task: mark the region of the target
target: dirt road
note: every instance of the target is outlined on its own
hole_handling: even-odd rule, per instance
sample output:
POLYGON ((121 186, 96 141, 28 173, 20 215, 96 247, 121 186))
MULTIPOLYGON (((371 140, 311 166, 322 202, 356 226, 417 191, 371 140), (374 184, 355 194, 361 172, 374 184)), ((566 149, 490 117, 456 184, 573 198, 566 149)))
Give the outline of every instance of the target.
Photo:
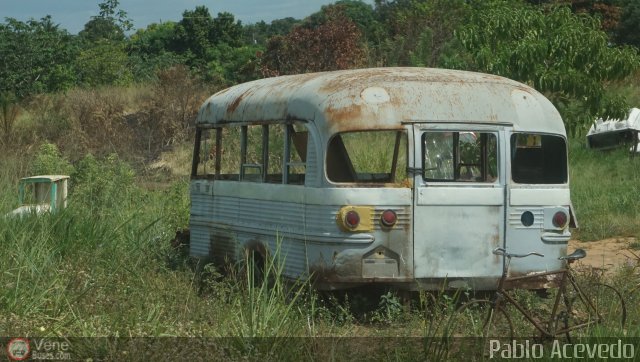
POLYGON ((585 266, 600 269, 608 273, 612 272, 618 267, 624 265, 636 265, 640 262, 632 253, 640 256, 640 250, 631 248, 630 244, 635 242, 636 238, 612 238, 595 241, 583 242, 577 240, 571 240, 569 243, 568 253, 573 252, 576 248, 583 248, 587 253, 587 257, 581 260, 575 267, 585 266))

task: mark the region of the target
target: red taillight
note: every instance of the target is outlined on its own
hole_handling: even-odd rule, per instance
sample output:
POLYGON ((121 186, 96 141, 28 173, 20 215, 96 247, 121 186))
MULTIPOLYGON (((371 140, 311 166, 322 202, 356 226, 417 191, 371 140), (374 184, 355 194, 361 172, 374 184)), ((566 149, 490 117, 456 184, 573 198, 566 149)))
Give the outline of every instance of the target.
POLYGON ((345 214, 344 221, 345 225, 349 228, 353 229, 357 227, 360 222, 360 218, 359 214, 355 211, 354 210, 350 210, 345 214))
POLYGON ((382 214, 380 219, 383 226, 390 227, 391 227, 396 224, 397 220, 397 216, 395 212, 391 210, 385 210, 382 214))
POLYGON ((568 217, 566 213, 561 211, 557 211, 554 215, 552 219, 552 222, 554 226, 560 228, 564 227, 567 223, 568 217))

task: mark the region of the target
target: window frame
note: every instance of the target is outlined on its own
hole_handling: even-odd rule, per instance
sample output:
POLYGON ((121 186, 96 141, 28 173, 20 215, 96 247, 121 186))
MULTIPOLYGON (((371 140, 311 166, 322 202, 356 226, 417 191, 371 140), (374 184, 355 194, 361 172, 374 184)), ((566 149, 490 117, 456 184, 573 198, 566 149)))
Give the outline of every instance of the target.
MULTIPOLYGON (((397 184, 400 182, 395 179, 397 175, 398 163, 400 152, 400 146, 403 135, 405 140, 405 151, 406 163, 405 168, 409 171, 409 163, 410 139, 409 134, 410 130, 405 128, 394 128, 390 129, 364 129, 339 132, 332 134, 328 139, 326 143, 323 162, 324 168, 324 179, 332 185, 341 186, 348 186, 353 187, 354 185, 366 187, 387 187, 391 184, 397 184), (339 135, 350 133, 364 133, 367 132, 392 132, 396 133, 395 141, 393 149, 390 179, 395 181, 387 182, 371 182, 355 181, 351 182, 335 181, 330 178, 328 172, 328 162, 327 158, 328 152, 335 137, 339 135)), ((357 173, 350 161, 349 167, 354 174, 357 173)), ((407 172, 407 178, 413 178, 409 176, 411 172, 407 172)), ((345 154, 349 155, 345 147, 345 154)))
POLYGON ((569 164, 568 149, 569 145, 566 135, 540 132, 529 132, 519 131, 517 132, 511 132, 508 137, 509 163, 509 179, 512 184, 519 185, 541 185, 545 186, 560 185, 569 185, 569 164), (527 135, 556 137, 560 139, 564 142, 564 181, 560 183, 555 182, 549 183, 531 183, 533 182, 525 183, 516 181, 513 176, 514 168, 514 159, 515 155, 514 151, 517 146, 513 144, 514 137, 521 135, 527 135))
POLYGON ((494 185, 500 183, 501 173, 500 161, 501 157, 500 147, 500 131, 493 129, 428 129, 421 130, 420 143, 420 163, 420 170, 421 178, 424 183, 449 183, 459 185, 471 184, 476 185, 494 185), (453 179, 437 179, 425 177, 426 164, 425 149, 425 138, 428 133, 452 133, 453 142, 452 157, 455 161, 453 167, 453 179), (465 132, 476 133, 483 137, 485 134, 485 142, 481 141, 480 168, 482 173, 485 173, 484 181, 470 180, 465 180, 459 179, 460 170, 457 168, 463 163, 458 163, 460 143, 460 134, 465 132), (488 135, 492 135, 495 137, 496 169, 496 173, 495 177, 492 181, 488 181, 488 172, 490 165, 488 162, 489 156, 488 152, 489 148, 488 145, 489 139, 488 135), (454 147, 457 143, 458 147, 454 147))
POLYGON ((232 181, 260 183, 276 185, 285 184, 298 185, 298 183, 290 183, 290 171, 292 167, 299 166, 304 167, 304 177, 306 181, 307 164, 306 160, 309 152, 308 143, 304 155, 299 155, 303 162, 291 161, 293 142, 292 136, 296 133, 301 133, 302 131, 295 132, 294 124, 299 125, 307 132, 307 137, 311 137, 308 127, 304 121, 282 121, 284 122, 258 123, 248 123, 235 125, 203 126, 197 126, 195 132, 191 174, 191 180, 221 180, 221 172, 222 158, 220 150, 222 146, 223 130, 235 127, 240 127, 240 162, 237 180, 224 180, 232 181), (269 135, 271 126, 284 126, 284 145, 281 175, 283 181, 276 183, 267 181, 269 161, 269 135), (201 158, 200 151, 203 140, 203 132, 207 131, 211 132, 215 129, 215 148, 214 173, 209 173, 202 175, 198 175, 198 169, 201 158), (249 126, 261 126, 261 164, 253 163, 247 163, 248 139, 248 130, 249 126), (246 170, 251 168, 259 168, 259 180, 246 180, 246 170))

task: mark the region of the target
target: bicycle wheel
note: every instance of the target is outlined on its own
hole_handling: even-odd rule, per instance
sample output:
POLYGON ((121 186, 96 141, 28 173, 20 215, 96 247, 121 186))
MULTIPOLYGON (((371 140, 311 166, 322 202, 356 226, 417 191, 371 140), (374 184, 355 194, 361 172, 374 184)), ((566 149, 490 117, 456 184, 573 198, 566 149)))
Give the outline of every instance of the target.
POLYGON ((625 302, 620 292, 610 285, 599 283, 593 283, 581 288, 585 299, 579 296, 575 290, 570 293, 569 316, 572 319, 570 325, 578 325, 584 323, 589 323, 588 330, 589 335, 606 337, 609 336, 621 336, 624 332, 624 327, 626 320, 626 307, 625 302))
POLYGON ((450 337, 467 337, 476 336, 502 338, 512 339, 514 335, 512 323, 506 312, 501 306, 497 306, 492 302, 488 300, 473 300, 462 305, 450 318, 447 323, 445 331, 445 336, 450 337))

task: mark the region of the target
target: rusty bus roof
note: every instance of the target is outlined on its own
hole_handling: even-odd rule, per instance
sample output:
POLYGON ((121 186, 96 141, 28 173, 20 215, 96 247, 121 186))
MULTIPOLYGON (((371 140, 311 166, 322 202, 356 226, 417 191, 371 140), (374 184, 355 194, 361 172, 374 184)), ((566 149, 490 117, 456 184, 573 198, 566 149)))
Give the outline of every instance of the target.
POLYGON ((512 125, 515 131, 521 131, 565 134, 563 122, 557 110, 543 95, 527 85, 505 78, 493 75, 455 70, 404 67, 406 68, 378 68, 336 71, 285 76, 256 80, 231 87, 214 94, 201 106, 196 122, 200 126, 216 126, 233 123, 241 124, 264 123, 286 120, 301 120, 314 121, 319 129, 331 134, 344 131, 371 129, 398 129, 404 127, 403 123, 467 123, 512 125))

